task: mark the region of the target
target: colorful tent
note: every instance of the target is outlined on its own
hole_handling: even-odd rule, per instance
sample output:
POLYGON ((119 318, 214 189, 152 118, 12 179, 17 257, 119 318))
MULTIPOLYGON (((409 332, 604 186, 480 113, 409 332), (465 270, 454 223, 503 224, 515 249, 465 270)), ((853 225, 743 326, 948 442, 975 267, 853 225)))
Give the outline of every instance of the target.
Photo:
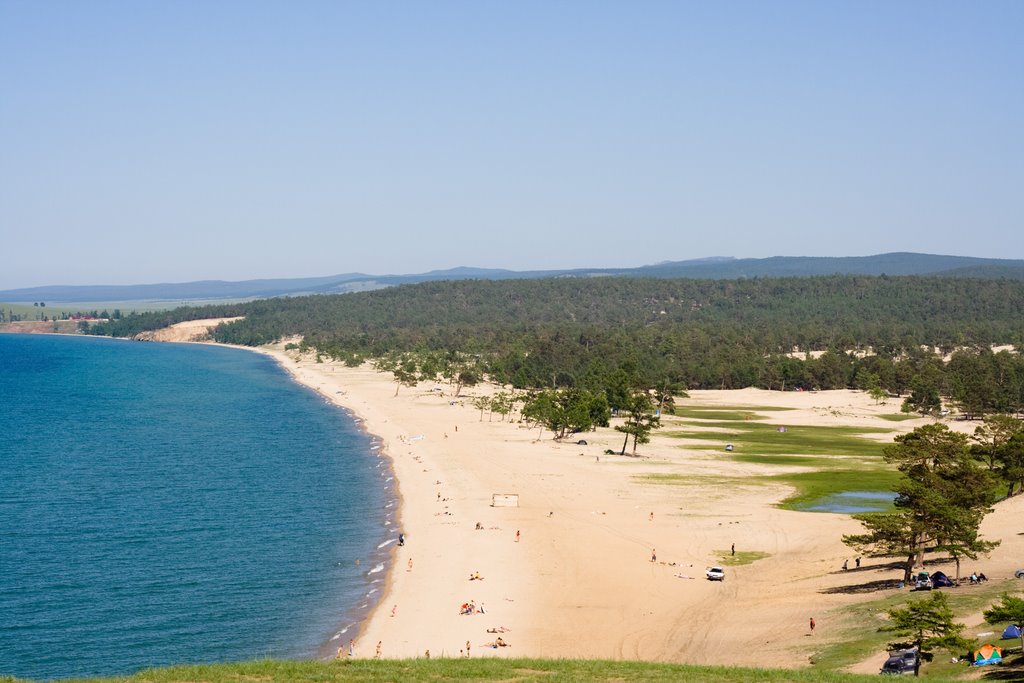
POLYGON ((1018 625, 1010 624, 1003 632, 1001 638, 1004 639, 1021 638, 1021 629, 1018 625))
POLYGON ((1002 656, 1001 648, 989 644, 985 644, 972 653, 972 664, 976 666, 982 666, 990 664, 996 664, 1001 662, 1002 656))

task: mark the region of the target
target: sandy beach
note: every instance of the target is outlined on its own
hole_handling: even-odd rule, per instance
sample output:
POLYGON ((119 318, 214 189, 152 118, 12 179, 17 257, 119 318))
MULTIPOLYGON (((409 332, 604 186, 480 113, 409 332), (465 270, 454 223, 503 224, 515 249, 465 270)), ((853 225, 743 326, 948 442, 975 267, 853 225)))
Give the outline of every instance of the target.
MULTIPOLYGON (((841 543, 841 536, 861 527, 847 515, 787 511, 774 506, 789 490, 756 478, 780 470, 723 459, 720 449, 667 436, 673 419, 634 457, 604 454, 621 448, 622 434, 607 428, 577 436, 587 444, 552 441, 552 435, 473 408, 470 397, 495 391, 495 387, 467 387, 459 397, 447 383, 427 382, 398 388, 390 376, 365 365, 356 369, 301 356, 278 345, 256 349, 277 359, 293 378, 360 417, 391 460, 401 501, 397 529, 405 534, 406 545, 394 548, 384 594, 354 643, 354 656, 386 658, 484 656, 626 659, 789 668, 807 666, 811 655, 832 639, 828 624, 848 604, 882 597, 882 593, 842 593, 831 589, 901 577, 901 572, 867 557, 858 571, 842 571, 844 559, 853 569, 855 553, 841 543), (708 582, 703 574, 735 545, 737 551, 767 552, 768 556, 743 566, 727 567, 725 582, 708 582), (518 507, 494 506, 494 494, 518 496, 518 507), (673 484, 653 483, 649 475, 676 475, 673 484), (468 602, 477 607, 473 614, 459 613, 468 602), (812 635, 807 625, 812 616, 818 626, 812 635), (491 647, 499 635, 508 647, 491 647)), ((862 392, 783 393, 751 389, 735 391, 693 391, 680 405, 789 407, 787 411, 761 413, 766 421, 780 424, 854 425, 910 431, 925 420, 889 422, 878 416, 898 411, 896 404, 878 405, 862 392)), ((1024 548, 1016 520, 1024 510, 1023 497, 1001 504, 987 519, 982 532, 1004 544, 980 563, 991 578, 1011 577, 1024 548)), ((877 672, 876 656, 854 670, 877 672)), ((972 432, 976 423, 949 423, 954 428, 972 432)))

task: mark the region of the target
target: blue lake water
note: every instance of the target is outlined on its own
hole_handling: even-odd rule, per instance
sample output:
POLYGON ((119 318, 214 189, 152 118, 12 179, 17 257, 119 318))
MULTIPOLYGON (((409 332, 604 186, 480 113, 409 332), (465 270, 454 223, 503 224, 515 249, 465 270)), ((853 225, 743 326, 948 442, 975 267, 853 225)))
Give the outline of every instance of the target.
POLYGON ((39 679, 120 674, 171 663, 235 661, 264 657, 303 658, 323 656, 346 641, 359 610, 370 604, 383 578, 384 551, 391 535, 389 472, 372 441, 349 416, 297 384, 269 358, 245 351, 207 346, 139 343, 97 338, 0 334, 0 674, 39 679))
POLYGON ((853 514, 871 512, 880 512, 890 510, 897 495, 890 491, 850 491, 830 495, 801 508, 803 511, 853 514))

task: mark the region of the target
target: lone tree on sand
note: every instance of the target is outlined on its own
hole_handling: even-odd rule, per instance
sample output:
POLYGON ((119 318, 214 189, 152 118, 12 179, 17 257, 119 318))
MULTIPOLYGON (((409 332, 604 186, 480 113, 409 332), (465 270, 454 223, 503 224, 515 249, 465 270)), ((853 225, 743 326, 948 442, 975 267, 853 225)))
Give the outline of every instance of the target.
POLYGON ((630 436, 633 436, 633 454, 635 455, 638 444, 648 443, 650 439, 650 434, 652 430, 660 427, 660 416, 653 413, 654 404, 652 399, 646 391, 638 391, 629 396, 626 402, 625 409, 628 414, 625 424, 616 425, 615 429, 626 434, 620 455, 624 455, 630 436))

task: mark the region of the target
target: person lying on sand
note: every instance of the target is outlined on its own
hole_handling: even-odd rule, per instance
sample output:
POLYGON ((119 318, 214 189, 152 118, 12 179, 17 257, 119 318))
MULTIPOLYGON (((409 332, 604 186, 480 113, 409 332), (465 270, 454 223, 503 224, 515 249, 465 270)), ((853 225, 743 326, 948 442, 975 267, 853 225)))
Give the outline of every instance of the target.
POLYGON ((477 571, 469 576, 469 580, 483 580, 483 578, 480 574, 479 571, 477 571))
POLYGON ((486 643, 485 642, 484 646, 496 649, 502 647, 509 647, 511 646, 507 643, 499 636, 495 641, 486 643))
POLYGON ((490 628, 485 632, 492 633, 501 633, 510 632, 511 629, 509 629, 503 626, 500 626, 496 628, 490 628))

